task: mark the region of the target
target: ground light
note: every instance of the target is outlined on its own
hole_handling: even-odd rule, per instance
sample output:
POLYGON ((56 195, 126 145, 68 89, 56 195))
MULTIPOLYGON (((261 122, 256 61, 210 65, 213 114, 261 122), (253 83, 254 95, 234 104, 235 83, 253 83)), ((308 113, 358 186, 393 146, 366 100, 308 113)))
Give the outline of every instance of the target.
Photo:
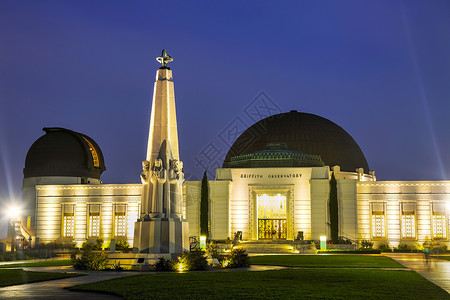
POLYGON ((320 250, 326 250, 326 245, 327 237, 325 236, 320 236, 320 250))
POLYGON ((200 248, 202 249, 206 249, 206 236, 200 236, 200 248))

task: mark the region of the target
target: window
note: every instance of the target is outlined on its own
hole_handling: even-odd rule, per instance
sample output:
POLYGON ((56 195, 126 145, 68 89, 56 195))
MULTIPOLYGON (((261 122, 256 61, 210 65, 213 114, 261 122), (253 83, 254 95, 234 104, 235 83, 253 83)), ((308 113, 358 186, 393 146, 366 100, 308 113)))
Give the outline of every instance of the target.
POLYGON ((285 194, 276 194, 272 195, 268 194, 258 194, 257 197, 258 215, 258 219, 286 219, 286 198, 287 198, 285 194))
POLYGON ((386 230, 385 229, 385 222, 384 203, 382 202, 375 202, 371 203, 371 211, 372 217, 371 215, 372 223, 372 237, 375 238, 384 238, 386 230))
POLYGON ((126 205, 120 204, 116 205, 115 206, 115 213, 114 226, 115 224, 114 232, 116 237, 126 237, 126 205))
POLYGON ((411 202, 405 202, 401 204, 402 206, 401 224, 402 226, 402 238, 407 239, 415 239, 416 237, 416 233, 415 212, 415 203, 411 202))
POLYGON ((415 239, 415 215, 402 215, 402 238, 406 238, 415 239))
POLYGON ((385 216, 383 215, 372 215, 372 234, 373 238, 384 238, 385 236, 385 216))
POLYGON ((99 237, 100 235, 100 205, 98 204, 90 204, 89 207, 89 223, 88 236, 91 237, 99 237))
POLYGON ((88 146, 89 144, 89 149, 91 153, 93 160, 94 167, 98 167, 100 166, 99 161, 98 155, 95 149, 95 148, 89 140, 85 137, 82 138, 87 142, 88 146))
POLYGON ((445 206, 444 202, 440 201, 441 202, 433 202, 432 205, 432 235, 434 239, 446 239, 447 237, 446 223, 445 206))
POLYGON ((63 223, 62 234, 64 238, 73 238, 74 234, 74 205, 72 204, 64 204, 63 207, 63 223))
POLYGON ((445 215, 433 215, 432 222, 433 220, 433 229, 432 227, 433 233, 433 238, 436 239, 445 239, 446 237, 446 228, 445 224, 446 220, 445 215))

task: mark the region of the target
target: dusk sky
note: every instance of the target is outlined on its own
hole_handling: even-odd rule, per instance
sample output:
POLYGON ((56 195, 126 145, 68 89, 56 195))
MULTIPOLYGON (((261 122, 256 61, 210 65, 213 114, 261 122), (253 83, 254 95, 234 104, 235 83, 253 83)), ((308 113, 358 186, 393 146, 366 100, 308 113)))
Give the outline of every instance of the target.
POLYGON ((344 128, 359 144, 378 180, 450 180, 450 0, 416 1, 227 1, 220 4, 214 1, 197 2, 185 1, 25 1, 0 0, 0 203, 19 199, 26 153, 34 141, 44 134, 42 127, 62 127, 86 134, 95 140, 103 151, 107 170, 101 175, 104 183, 140 183, 141 161, 145 158, 154 79, 159 64, 155 59, 164 47, 174 60, 170 65, 174 77, 181 159, 188 179, 201 178, 207 158, 212 148, 218 151, 209 161, 211 175, 215 166, 221 165, 220 154, 225 155, 234 137, 232 129, 247 126, 272 113, 296 110, 323 116, 344 128), (264 102, 274 109, 267 113, 264 102))

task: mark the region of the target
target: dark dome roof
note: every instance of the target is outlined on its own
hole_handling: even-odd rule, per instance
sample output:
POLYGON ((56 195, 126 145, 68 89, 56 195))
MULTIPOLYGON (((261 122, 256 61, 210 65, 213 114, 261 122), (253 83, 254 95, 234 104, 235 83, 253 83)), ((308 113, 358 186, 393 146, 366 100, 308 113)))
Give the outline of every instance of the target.
POLYGON ((358 145, 354 140, 346 131, 336 124, 327 119, 313 114, 291 111, 291 112, 274 115, 261 120, 256 123, 243 132, 233 144, 227 154, 223 164, 224 168, 234 167, 230 163, 232 157, 253 153, 259 151, 264 150, 268 143, 285 143, 289 150, 311 154, 320 156, 325 164, 329 166, 339 165, 343 171, 349 171, 353 172, 358 168, 364 168, 365 172, 369 171, 369 167, 364 155, 358 145))
POLYGON ((57 176, 86 177, 99 179, 102 172, 106 170, 104 163, 103 155, 101 150, 95 141, 86 135, 62 128, 43 128, 46 134, 42 136, 32 144, 28 152, 25 160, 24 177, 57 176))

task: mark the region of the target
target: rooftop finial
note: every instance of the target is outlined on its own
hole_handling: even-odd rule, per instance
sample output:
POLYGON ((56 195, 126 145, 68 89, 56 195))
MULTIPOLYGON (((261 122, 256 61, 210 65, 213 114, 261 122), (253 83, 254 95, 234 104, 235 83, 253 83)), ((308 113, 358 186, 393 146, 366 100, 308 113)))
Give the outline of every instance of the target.
POLYGON ((166 50, 164 49, 163 48, 161 56, 156 58, 156 60, 162 64, 161 68, 168 68, 167 65, 169 62, 173 61, 173 58, 168 55, 166 50))

